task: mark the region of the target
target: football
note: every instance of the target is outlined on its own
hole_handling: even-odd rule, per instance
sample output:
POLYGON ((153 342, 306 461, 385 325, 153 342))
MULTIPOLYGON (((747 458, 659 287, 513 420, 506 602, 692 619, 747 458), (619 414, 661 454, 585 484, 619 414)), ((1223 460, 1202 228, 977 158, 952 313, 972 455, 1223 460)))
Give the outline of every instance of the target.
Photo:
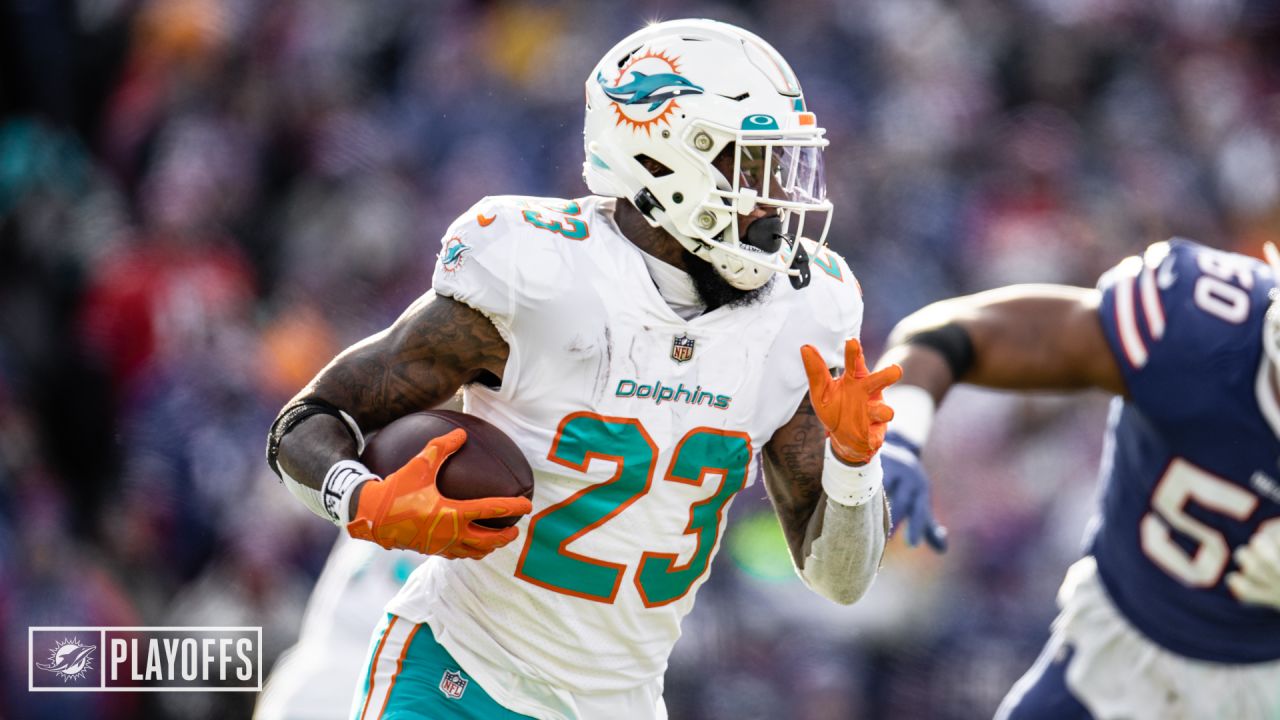
MULTIPOLYGON (((428 442, 457 428, 467 431, 467 440, 457 452, 444 461, 437 477, 437 488, 443 496, 454 499, 523 496, 532 499, 534 481, 531 467, 516 444, 497 427, 476 416, 454 411, 436 409, 407 415, 392 422, 369 437, 361 459, 370 470, 384 477, 400 468, 423 449, 428 442)), ((500 528, 516 524, 518 516, 475 521, 487 527, 500 528)))

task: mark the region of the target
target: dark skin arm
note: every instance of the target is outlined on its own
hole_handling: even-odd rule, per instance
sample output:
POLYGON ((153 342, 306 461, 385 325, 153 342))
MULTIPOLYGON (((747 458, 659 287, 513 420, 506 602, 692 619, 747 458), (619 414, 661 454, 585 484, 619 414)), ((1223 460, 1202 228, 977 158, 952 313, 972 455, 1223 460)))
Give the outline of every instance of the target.
MULTIPOLYGON (((330 362, 296 397, 322 399, 350 414, 366 434, 402 416, 431 408, 449 399, 464 384, 490 378, 500 379, 510 350, 495 327, 483 314, 455 300, 429 293, 410 306, 390 327, 346 349, 330 362)), ((280 443, 278 461, 291 477, 303 484, 318 490, 326 472, 336 461, 356 458, 356 447, 343 423, 329 415, 313 415, 296 426, 280 443)), ((358 491, 351 504, 352 511, 358 506, 358 491)))
POLYGON ((1071 390, 1096 388, 1117 394, 1126 393, 1122 377, 1096 313, 1102 295, 1097 290, 1057 285, 1019 285, 939 302, 922 309, 901 321, 890 335, 889 347, 877 366, 898 363, 904 370, 901 384, 921 386, 939 403, 953 384, 961 382, 987 387, 1016 390, 1071 390), (940 353, 926 346, 903 344, 913 333, 953 323, 968 331, 974 350, 974 364, 961 378, 955 378, 940 353))
MULTIPOLYGON (((814 540, 821 535, 826 499, 821 483, 826 431, 806 394, 792 419, 776 431, 763 450, 765 484, 773 503, 794 561, 801 570, 814 540)), ((884 505, 884 531, 887 537, 889 523, 888 506, 884 505)))

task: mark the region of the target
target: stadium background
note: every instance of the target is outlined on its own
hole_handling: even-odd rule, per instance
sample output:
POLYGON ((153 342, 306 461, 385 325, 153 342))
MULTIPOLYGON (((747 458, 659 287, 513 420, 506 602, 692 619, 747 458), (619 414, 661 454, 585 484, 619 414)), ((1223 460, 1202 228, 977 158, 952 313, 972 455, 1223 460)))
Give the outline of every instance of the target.
MULTIPOLYGON (((422 0, 7 0, 0 10, 0 716, 13 718, 243 717, 252 698, 238 695, 30 695, 25 691, 28 625, 264 625, 267 662, 293 641, 305 599, 335 534, 281 489, 262 461, 264 433, 277 408, 337 349, 381 327, 427 287, 440 232, 483 194, 581 195, 581 84, 600 53, 645 20, 708 15, 760 32, 791 61, 829 138, 828 183, 837 208, 830 240, 860 276, 868 304, 863 338, 875 356, 893 322, 929 301, 1016 281, 1092 283, 1101 270, 1152 241, 1177 233, 1258 255, 1262 241, 1280 236, 1280 11, 1274 3, 1248 0, 894 0, 762 0, 737 4, 422 0)), ((671 718, 984 718, 1046 638, 1056 585, 1076 552, 1089 509, 1107 399, 1099 395, 1023 398, 961 390, 952 396, 926 456, 953 548, 944 558, 894 545, 871 595, 854 608, 835 607, 797 585, 758 485, 735 504, 733 528, 672 659, 666 687, 671 718)))

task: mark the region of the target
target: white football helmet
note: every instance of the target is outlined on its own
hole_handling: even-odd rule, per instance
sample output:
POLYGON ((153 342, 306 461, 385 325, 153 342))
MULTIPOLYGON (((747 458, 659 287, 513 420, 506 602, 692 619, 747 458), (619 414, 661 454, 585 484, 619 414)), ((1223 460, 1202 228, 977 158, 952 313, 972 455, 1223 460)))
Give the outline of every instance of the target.
POLYGON ((584 179, 593 194, 629 199, 654 227, 662 227, 691 252, 712 264, 725 281, 744 291, 762 286, 775 273, 787 274, 798 288, 808 281, 808 259, 798 240, 804 234, 822 244, 829 228, 832 207, 827 198, 820 152, 828 143, 812 112, 806 111, 801 89, 791 68, 776 50, 756 35, 731 25, 709 20, 676 20, 651 25, 622 40, 601 59, 586 82, 584 179), (749 229, 746 241, 740 239, 739 218, 757 207, 776 209, 777 220, 749 229), (732 142, 736 149, 729 178, 715 166, 728 167, 728 157, 720 157, 732 142), (823 213, 819 230, 815 221, 805 225, 806 213, 823 213))

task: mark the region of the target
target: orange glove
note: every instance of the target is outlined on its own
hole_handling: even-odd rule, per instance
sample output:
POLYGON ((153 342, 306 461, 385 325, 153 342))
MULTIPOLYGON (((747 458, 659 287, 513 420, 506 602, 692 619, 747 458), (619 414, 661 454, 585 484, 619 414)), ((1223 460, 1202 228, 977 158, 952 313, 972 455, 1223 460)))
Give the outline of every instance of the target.
POLYGON ((383 480, 367 482, 361 489, 354 519, 346 526, 352 537, 374 542, 388 549, 410 549, 427 555, 441 555, 452 559, 463 558, 478 559, 514 540, 519 533, 516 527, 496 529, 473 525, 472 520, 527 514, 532 510, 531 502, 525 497, 503 497, 457 500, 443 497, 436 488, 436 477, 440 467, 466 440, 466 430, 456 429, 430 441, 423 450, 401 468, 383 480))
POLYGON ((861 464, 870 460, 883 444, 888 422, 893 418, 893 410, 883 402, 882 390, 901 378, 902 370, 895 364, 871 374, 865 365, 861 345, 857 339, 849 339, 845 346, 845 372, 838 378, 832 378, 827 365, 816 348, 810 345, 802 346, 801 353, 810 388, 811 401, 818 417, 827 429, 834 454, 848 464, 861 464))

